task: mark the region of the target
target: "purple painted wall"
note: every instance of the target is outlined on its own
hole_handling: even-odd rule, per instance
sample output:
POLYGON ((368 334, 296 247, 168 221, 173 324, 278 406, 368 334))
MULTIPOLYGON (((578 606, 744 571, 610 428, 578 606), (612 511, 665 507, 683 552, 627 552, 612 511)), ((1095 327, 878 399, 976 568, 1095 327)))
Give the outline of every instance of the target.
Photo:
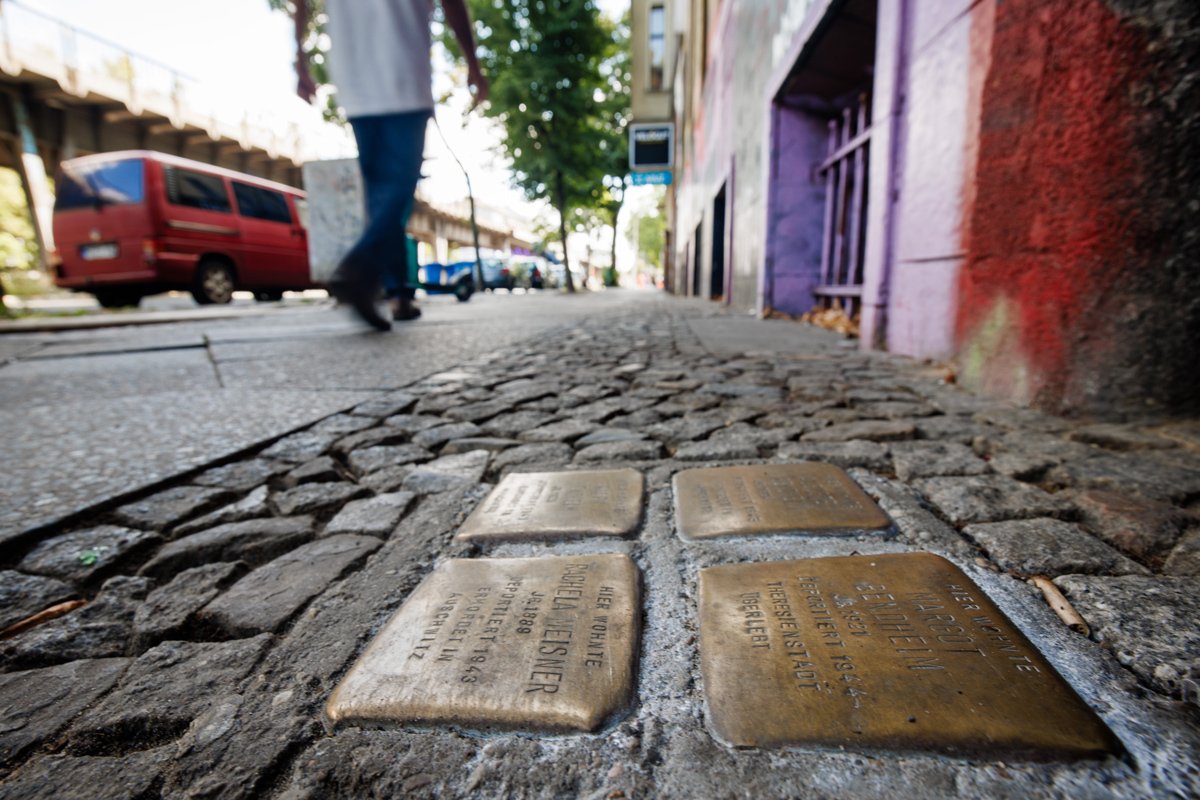
POLYGON ((819 282, 825 193, 823 181, 814 177, 812 153, 824 149, 828 134, 825 123, 812 115, 777 104, 773 110, 770 194, 767 212, 767 260, 763 303, 766 308, 799 315, 812 308, 812 292, 819 282))

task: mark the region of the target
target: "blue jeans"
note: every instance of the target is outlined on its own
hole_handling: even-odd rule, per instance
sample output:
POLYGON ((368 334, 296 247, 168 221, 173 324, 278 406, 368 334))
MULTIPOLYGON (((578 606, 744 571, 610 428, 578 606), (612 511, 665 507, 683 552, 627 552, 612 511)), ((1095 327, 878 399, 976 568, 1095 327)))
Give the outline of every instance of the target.
POLYGON ((429 109, 409 112, 351 118, 350 122, 357 142, 366 202, 367 223, 363 234, 343 260, 341 269, 382 285, 388 297, 413 297, 416 287, 409 284, 408 275, 406 225, 412 210, 416 185, 419 180, 427 123, 432 113, 429 109))

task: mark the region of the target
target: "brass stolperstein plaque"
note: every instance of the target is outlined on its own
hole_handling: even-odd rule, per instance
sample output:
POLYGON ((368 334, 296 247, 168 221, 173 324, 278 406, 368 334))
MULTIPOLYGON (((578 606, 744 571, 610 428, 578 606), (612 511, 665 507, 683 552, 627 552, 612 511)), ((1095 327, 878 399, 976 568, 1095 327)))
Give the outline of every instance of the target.
POLYGON ((457 540, 492 541, 528 538, 575 538, 587 536, 629 536, 640 522, 642 510, 643 478, 640 472, 632 469, 545 473, 514 473, 507 475, 467 519, 456 536, 457 540))
POLYGON ((444 563, 426 578, 379 633, 333 692, 325 709, 331 722, 382 726, 406 723, 444 723, 477 728, 530 729, 540 731, 592 731, 629 704, 634 680, 634 658, 638 632, 639 591, 636 567, 625 554, 517 559, 455 559, 444 563))
POLYGON ((727 565, 703 570, 699 573, 701 666, 711 723, 719 740, 740 747, 816 746, 894 750, 929 750, 961 755, 1014 755, 1038 759, 1099 756, 1122 751, 1118 740, 985 594, 951 563, 927 552, 727 565))
POLYGON ((675 475, 673 480, 677 528, 685 539, 702 539, 733 535, 763 535, 793 533, 846 533, 890 528, 891 522, 886 515, 844 471, 835 466, 822 463, 801 463, 740 466, 686 470, 675 475))

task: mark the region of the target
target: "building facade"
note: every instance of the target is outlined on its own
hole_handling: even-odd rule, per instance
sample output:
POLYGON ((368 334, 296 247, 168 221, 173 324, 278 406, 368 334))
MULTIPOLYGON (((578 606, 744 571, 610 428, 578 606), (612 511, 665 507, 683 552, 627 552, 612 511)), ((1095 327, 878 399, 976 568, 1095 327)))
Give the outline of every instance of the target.
POLYGON ((1200 333, 1200 290, 1195 217, 1199 115, 1190 55, 1200 44, 1195 13, 1184 0, 1143 3, 1118 0, 755 0, 634 0, 634 122, 663 118, 662 99, 668 97, 677 132, 672 209, 672 291, 760 313, 838 306, 860 320, 862 346, 957 363, 961 381, 991 394, 1060 411, 1124 411, 1200 407, 1200 383, 1190 345, 1200 333), (668 27, 659 59, 650 19, 657 13, 668 27))

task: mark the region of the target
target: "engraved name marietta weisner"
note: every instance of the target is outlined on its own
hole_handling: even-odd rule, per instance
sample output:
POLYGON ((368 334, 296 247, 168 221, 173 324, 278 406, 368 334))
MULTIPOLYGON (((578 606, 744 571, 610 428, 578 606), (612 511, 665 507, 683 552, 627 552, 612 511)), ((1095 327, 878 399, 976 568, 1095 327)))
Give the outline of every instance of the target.
POLYGON ((960 755, 1064 759, 1120 753, 1120 742, 1022 634, 966 575, 951 563, 927 552, 726 565, 702 570, 699 575, 701 664, 710 722, 718 739, 739 747, 816 746, 894 750, 928 750, 960 755))
POLYGON ((442 723, 471 728, 524 729, 534 731, 593 731, 628 705, 633 687, 638 628, 639 587, 636 566, 623 554, 515 559, 453 559, 442 564, 422 582, 380 632, 333 692, 325 709, 330 722, 380 726, 402 724, 442 723))
POLYGON ((677 528, 683 539, 706 539, 715 537, 784 534, 846 534, 890 529, 892 523, 886 515, 845 472, 836 466, 822 463, 767 464, 685 470, 675 475, 673 482, 677 528))
POLYGON ((459 541, 493 541, 529 538, 536 539, 573 538, 588 536, 630 536, 641 521, 644 479, 640 472, 630 469, 545 473, 515 473, 507 475, 465 521, 456 537, 459 541))

